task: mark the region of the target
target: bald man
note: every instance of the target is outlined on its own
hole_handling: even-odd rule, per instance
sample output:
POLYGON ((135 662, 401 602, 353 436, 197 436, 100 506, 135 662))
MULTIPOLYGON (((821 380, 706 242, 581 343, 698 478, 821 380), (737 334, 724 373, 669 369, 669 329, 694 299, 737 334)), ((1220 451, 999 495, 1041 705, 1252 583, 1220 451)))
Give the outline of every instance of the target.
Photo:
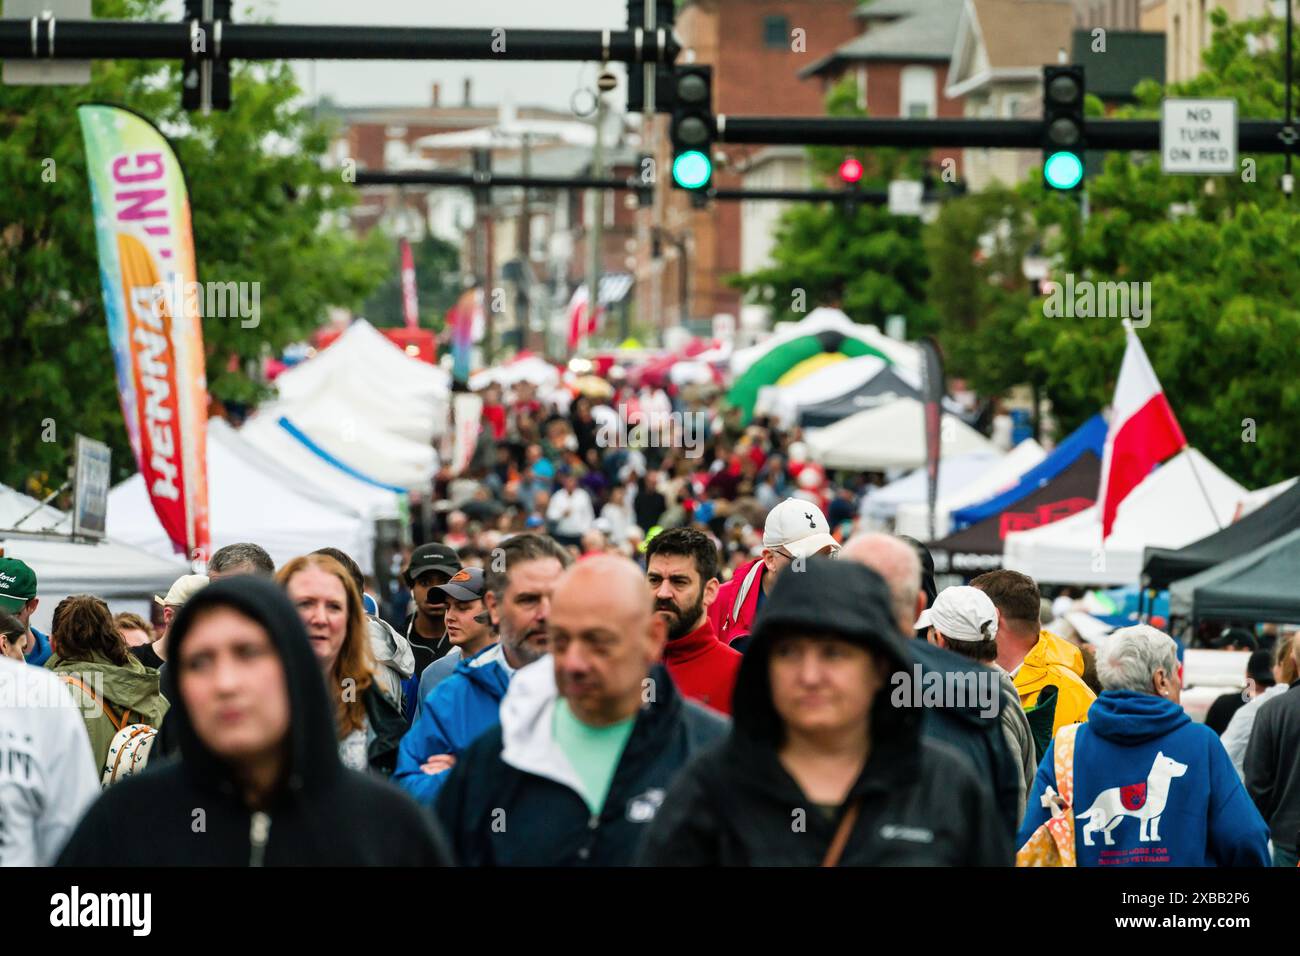
MULTIPOLYGON (((996 679, 989 698, 997 701, 996 712, 990 714, 978 703, 945 699, 942 706, 925 706, 922 729, 924 737, 944 742, 965 754, 988 785, 1001 814, 1008 845, 1013 841, 1023 807, 1025 782, 1020 753, 1011 751, 1003 726, 1002 709, 1013 705, 1019 709, 1019 699, 996 679)), ((863 563, 881 575, 889 588, 892 614, 904 638, 914 637, 917 619, 928 603, 922 588, 922 564, 914 546, 896 537, 881 533, 866 533, 848 540, 838 557, 863 563)), ((989 668, 924 640, 907 640, 907 648, 914 665, 908 679, 926 684, 937 679, 942 687, 971 686, 971 678, 989 680, 989 668)), ((901 699, 916 700, 915 695, 903 694, 901 699)))
POLYGON ((726 735, 728 720, 680 696, 659 661, 666 641, 666 621, 654 611, 654 599, 641 568, 626 558, 602 554, 579 562, 558 580, 550 597, 549 654, 517 672, 500 706, 501 723, 471 745, 450 775, 436 803, 438 815, 454 846, 458 864, 468 866, 620 866, 632 863, 646 828, 679 770, 696 752, 726 735))

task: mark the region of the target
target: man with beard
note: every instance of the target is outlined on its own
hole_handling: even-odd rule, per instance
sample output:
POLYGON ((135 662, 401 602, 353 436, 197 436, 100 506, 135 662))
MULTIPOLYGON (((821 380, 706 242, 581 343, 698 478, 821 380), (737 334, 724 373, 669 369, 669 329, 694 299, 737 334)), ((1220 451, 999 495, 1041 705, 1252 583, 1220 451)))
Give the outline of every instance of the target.
POLYGON ((414 677, 418 681, 426 667, 446 654, 452 645, 446 636, 445 622, 446 598, 438 589, 460 570, 461 562, 456 550, 443 543, 434 542, 422 545, 415 549, 403 574, 405 582, 411 590, 415 608, 405 621, 402 632, 410 644, 415 657, 414 677))
POLYGON ((600 555, 579 562, 556 582, 549 624, 550 655, 516 674, 500 707, 500 725, 486 731, 470 746, 442 789, 436 809, 452 840, 459 864, 466 866, 629 866, 670 785, 690 758, 726 735, 727 720, 684 698, 657 663, 665 641, 665 615, 654 613, 652 596, 639 567, 624 557, 600 555))
POLYGON ((719 560, 717 548, 706 534, 691 528, 674 528, 658 535, 647 544, 647 579, 655 597, 655 611, 663 616, 667 625, 667 639, 663 659, 669 675, 684 696, 726 714, 731 714, 731 699, 742 657, 739 652, 719 641, 707 611, 719 592, 719 560))
POLYGON ((571 560, 567 551, 556 541, 543 535, 523 534, 508 538, 491 558, 484 579, 483 602, 501 641, 469 659, 462 658, 455 672, 437 685, 421 704, 415 723, 402 739, 393 780, 420 802, 431 806, 458 758, 477 737, 497 723, 500 703, 515 673, 547 652, 551 590, 571 560))

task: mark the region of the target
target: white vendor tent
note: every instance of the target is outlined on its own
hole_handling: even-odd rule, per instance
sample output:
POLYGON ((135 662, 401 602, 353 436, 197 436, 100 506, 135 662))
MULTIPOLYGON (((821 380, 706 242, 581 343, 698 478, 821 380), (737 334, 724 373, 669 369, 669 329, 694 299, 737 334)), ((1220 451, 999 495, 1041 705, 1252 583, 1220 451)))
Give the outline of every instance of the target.
POLYGON ((407 355, 364 320, 358 320, 318 355, 283 372, 275 381, 281 403, 290 408, 313 403, 328 395, 349 406, 351 417, 361 425, 425 444, 445 431, 449 397, 446 371, 407 355))
POLYGON ((263 405, 244 427, 257 423, 259 428, 266 428, 265 421, 283 428, 282 419, 315 449, 371 480, 405 489, 426 488, 438 466, 438 454, 429 442, 412 440, 393 433, 359 415, 356 408, 340 396, 326 392, 311 400, 297 403, 275 402, 263 405))
POLYGON ((847 337, 854 338, 878 350, 893 362, 911 371, 920 371, 920 353, 914 345, 890 338, 871 325, 855 323, 842 310, 831 308, 816 308, 799 322, 778 324, 769 337, 751 347, 733 352, 729 366, 734 376, 740 376, 752 365, 776 347, 801 337, 827 332, 837 332, 847 337))
MULTIPOLYGON (((921 467, 882 487, 868 490, 860 508, 862 516, 877 522, 885 522, 895 518, 900 507, 908 503, 927 501, 927 470, 921 467)), ((939 474, 939 499, 978 479, 1002 459, 1002 452, 996 451, 979 451, 964 455, 953 456, 943 461, 939 474)))
POLYGON ((561 377, 560 370, 539 356, 528 354, 502 365, 497 365, 472 374, 469 380, 470 389, 477 392, 491 384, 499 384, 504 390, 522 382, 528 382, 542 389, 553 388, 559 385, 561 377))
MULTIPOLYGON (((811 458, 828 468, 861 471, 883 471, 889 469, 908 469, 921 467, 926 461, 926 447, 923 404, 915 399, 903 398, 891 404, 861 412, 828 427, 809 432, 807 442, 811 458)), ((943 459, 981 451, 997 453, 996 447, 984 437, 954 416, 945 413, 942 419, 940 454, 943 459)))
MULTIPOLYGON (((1022 475, 1040 463, 1046 456, 1046 452, 1036 440, 1029 438, 1018 444, 986 470, 966 482, 946 483, 943 475, 949 464, 945 461, 939 471, 940 486, 935 509, 935 539, 945 537, 951 529, 950 517, 953 511, 986 500, 1017 484, 1022 475)), ((895 514, 895 533, 907 535, 923 540, 929 539, 928 508, 925 498, 924 470, 922 474, 922 496, 901 502, 895 514)))
POLYGON ((1246 490, 1197 451, 1189 448, 1167 461, 1138 485, 1120 504, 1112 532, 1102 549, 1100 508, 1095 505, 1059 521, 1026 531, 1009 533, 1005 538, 1003 567, 1028 574, 1040 583, 1078 584, 1091 586, 1132 584, 1140 580, 1145 547, 1181 548, 1227 525, 1246 490))
MULTIPOLYGON (((338 547, 352 556, 366 573, 373 567, 374 522, 354 511, 345 510, 329 496, 297 481, 238 436, 237 432, 220 420, 209 421, 207 449, 209 522, 213 550, 232 543, 251 541, 265 548, 278 566, 291 558, 325 546, 338 547)), ((171 557, 175 552, 155 513, 140 474, 135 475, 110 490, 107 519, 109 535, 159 556, 171 557)))
POLYGON ((48 632, 50 618, 58 602, 72 593, 90 593, 105 598, 114 612, 133 611, 147 617, 152 595, 165 592, 176 578, 188 571, 188 565, 179 558, 163 558, 109 538, 93 544, 27 535, 46 531, 71 532, 71 516, 49 506, 41 506, 36 514, 21 523, 22 532, 5 533, 20 519, 39 506, 36 500, 0 484, 0 547, 6 556, 25 561, 37 575, 39 603, 32 623, 48 632))
POLYGON ((346 466, 313 449, 309 439, 293 430, 288 424, 267 416, 258 415, 239 429, 239 435, 249 445, 294 476, 306 486, 314 488, 335 501, 372 520, 395 519, 402 514, 401 494, 393 487, 383 486, 356 473, 350 473, 346 466))

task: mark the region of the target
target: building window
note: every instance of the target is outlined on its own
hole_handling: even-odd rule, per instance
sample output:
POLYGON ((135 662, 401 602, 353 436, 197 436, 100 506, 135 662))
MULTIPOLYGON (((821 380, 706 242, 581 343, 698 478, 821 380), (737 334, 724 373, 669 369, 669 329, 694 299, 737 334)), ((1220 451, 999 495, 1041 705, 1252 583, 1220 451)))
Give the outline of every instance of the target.
POLYGON ((901 72, 899 116, 910 118, 931 118, 936 115, 937 97, 935 72, 933 68, 920 66, 907 66, 901 72))
POLYGON ((784 16, 766 16, 763 20, 764 45, 768 48, 785 48, 789 42, 790 35, 789 22, 788 18, 784 16))

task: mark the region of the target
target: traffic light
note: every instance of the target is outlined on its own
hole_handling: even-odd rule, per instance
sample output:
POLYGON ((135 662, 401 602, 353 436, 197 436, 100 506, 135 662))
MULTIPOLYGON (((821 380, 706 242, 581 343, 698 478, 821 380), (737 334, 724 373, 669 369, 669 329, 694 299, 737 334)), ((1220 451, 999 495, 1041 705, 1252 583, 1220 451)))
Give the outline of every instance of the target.
POLYGON ((839 168, 839 176, 844 185, 856 187, 861 182, 864 172, 863 164, 856 158, 851 156, 844 159, 839 168))
POLYGON ((698 193, 706 193, 711 184, 713 168, 712 148, 716 133, 716 121, 712 111, 712 67, 692 64, 674 67, 672 84, 673 106, 670 129, 670 135, 673 151, 672 175, 675 186, 698 193))
POLYGON ((1082 184, 1085 172, 1084 97, 1084 70, 1082 66, 1070 65, 1066 66, 1045 66, 1043 80, 1044 99, 1043 106, 1044 132, 1042 145, 1044 182, 1052 189, 1067 191, 1078 189, 1082 184))

